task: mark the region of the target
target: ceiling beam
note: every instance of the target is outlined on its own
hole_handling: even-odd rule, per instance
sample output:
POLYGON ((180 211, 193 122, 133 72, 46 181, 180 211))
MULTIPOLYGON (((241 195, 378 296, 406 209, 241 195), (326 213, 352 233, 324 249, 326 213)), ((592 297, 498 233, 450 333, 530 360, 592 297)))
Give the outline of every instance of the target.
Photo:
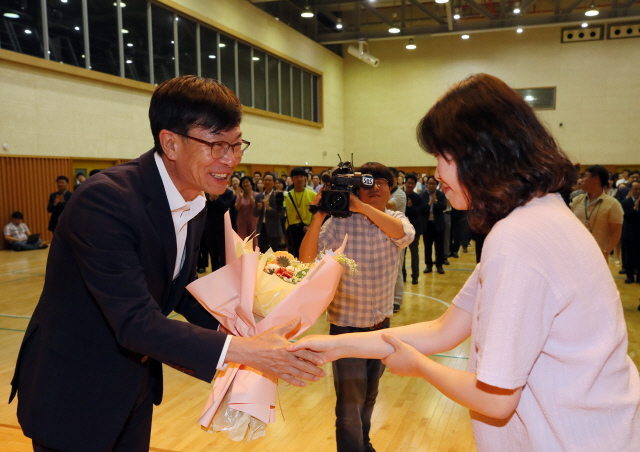
POLYGON ((412 5, 413 5, 421 11, 431 17, 435 20, 441 24, 446 24, 446 21, 441 18, 440 15, 433 11, 428 7, 422 4, 416 0, 409 0, 412 5))
POLYGON ((576 0, 568 6, 563 12, 562 10, 562 14, 568 14, 572 12, 578 5, 584 1, 585 0, 576 0))
POLYGON ((521 12, 523 13, 534 4, 537 0, 527 0, 521 7, 521 12))
POLYGON ((360 4, 362 5, 368 10, 374 14, 378 17, 384 22, 388 24, 389 26, 394 27, 397 25, 395 24, 384 15, 377 10, 377 9, 372 6, 366 1, 362 1, 360 4))
POLYGON ((451 31, 453 30, 453 23, 452 12, 451 3, 450 1, 446 3, 447 22, 448 30, 451 31))
POLYGON ((627 8, 631 7, 636 0, 629 0, 623 4, 622 7, 623 8, 627 8))
MULTIPOLYGON (((554 25, 566 23, 577 24, 584 22, 584 16, 582 12, 565 15, 530 15, 500 19, 476 21, 464 24, 460 23, 456 24, 454 33, 493 31, 508 28, 513 29, 517 27, 554 25)), ((335 33, 319 34, 318 39, 319 44, 332 44, 356 41, 360 39, 394 39, 385 31, 377 31, 373 32, 335 33)), ((624 10, 620 8, 616 10, 610 9, 601 10, 598 20, 618 18, 615 23, 620 21, 619 15, 623 14, 626 19, 640 18, 640 8, 636 7, 624 10)), ((449 33, 448 27, 444 24, 406 28, 405 33, 412 36, 425 35, 433 35, 449 33)))
POLYGON ((473 0, 464 0, 468 5, 483 15, 490 19, 495 19, 495 16, 485 8, 477 3, 473 0))
POLYGON ((560 0, 554 0, 554 13, 555 15, 559 15, 560 13, 560 0))
MULTIPOLYGON (((504 18, 506 15, 507 10, 506 9, 506 0, 500 0, 500 17, 504 18)), ((560 0, 555 0, 558 1, 560 0)))

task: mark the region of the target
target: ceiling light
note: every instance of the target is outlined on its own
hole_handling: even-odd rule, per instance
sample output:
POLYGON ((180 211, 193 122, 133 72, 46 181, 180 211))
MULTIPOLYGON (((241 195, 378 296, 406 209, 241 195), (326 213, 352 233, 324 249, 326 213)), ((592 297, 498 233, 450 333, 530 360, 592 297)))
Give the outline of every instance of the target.
POLYGON ((409 39, 407 46, 406 44, 406 49, 412 50, 416 49, 416 44, 415 46, 414 41, 413 39, 409 39))
POLYGON ((122 33, 125 34, 129 33, 130 32, 126 29, 122 29, 122 33))
POLYGON ((592 2, 590 9, 585 12, 585 15, 590 17, 597 16, 599 13, 600 12, 596 9, 595 8, 594 4, 592 2))
MULTIPOLYGON (((123 2, 121 2, 121 6, 122 8, 126 7, 126 4, 123 2)), ((117 2, 112 4, 115 6, 117 6, 117 2)))
POLYGON ((448 3, 449 0, 434 0, 437 2, 435 3, 443 4, 448 3))
POLYGON ((522 28, 518 28, 516 31, 518 32, 516 33, 522 33, 523 31, 523 29, 522 28))
POLYGON ((9 18, 14 19, 18 19, 20 16, 18 14, 12 13, 4 13, 3 16, 9 18))
POLYGON ((132 62, 132 60, 126 60, 127 65, 128 64, 131 64, 132 62))
POLYGON ((584 28, 588 27, 588 24, 586 23, 582 23, 582 28, 584 28))
POLYGON ((465 40, 469 39, 469 35, 465 34, 460 37, 464 40, 465 40))
POLYGON ((338 18, 337 21, 336 25, 336 29, 337 29, 341 30, 343 27, 342 23, 341 18, 338 18))
POLYGON ((211 59, 215 59, 216 57, 216 55, 209 55, 208 57, 211 59))
POLYGON ((127 43, 128 48, 129 47, 133 47, 133 44, 131 43, 127 43))
POLYGON ((307 18, 311 18, 314 17, 314 13, 311 10, 309 6, 306 6, 302 13, 301 12, 301 17, 307 18))
POLYGON ((526 101, 534 101, 535 99, 536 98, 531 95, 526 95, 525 98, 526 101))
POLYGON ((67 3, 68 0, 61 0, 62 3, 67 3))
POLYGON ((400 33, 401 30, 398 28, 394 26, 394 27, 388 29, 389 33, 395 34, 400 33))
POLYGON ((261 59, 258 57, 254 57, 256 56, 252 57, 252 60, 254 61, 258 61, 261 59))
MULTIPOLYGON (((226 47, 226 44, 222 43, 219 43, 219 47, 222 48, 226 47)), ((172 42, 173 44, 173 41, 172 42)))
POLYGON ((514 14, 520 14, 521 11, 520 8, 515 8, 513 11, 514 14))
POLYGON ((171 44, 174 44, 174 41, 172 39, 171 44))
POLYGON ((80 29, 80 27, 76 26, 75 29, 77 31, 81 30, 80 29))
POLYGON ((459 20, 461 16, 459 16, 461 15, 457 13, 453 15, 453 19, 455 20, 459 20))
POLYGON ((26 28, 24 32, 27 34, 31 34, 32 32, 31 30, 27 29, 26 28))

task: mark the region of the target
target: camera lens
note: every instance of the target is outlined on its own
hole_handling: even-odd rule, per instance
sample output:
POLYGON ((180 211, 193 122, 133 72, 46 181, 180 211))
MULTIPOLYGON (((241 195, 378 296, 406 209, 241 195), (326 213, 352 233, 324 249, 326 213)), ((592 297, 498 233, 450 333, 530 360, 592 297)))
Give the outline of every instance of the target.
POLYGON ((332 191, 327 193, 328 196, 324 197, 326 209, 328 211, 348 211, 349 205, 349 196, 343 192, 332 191))

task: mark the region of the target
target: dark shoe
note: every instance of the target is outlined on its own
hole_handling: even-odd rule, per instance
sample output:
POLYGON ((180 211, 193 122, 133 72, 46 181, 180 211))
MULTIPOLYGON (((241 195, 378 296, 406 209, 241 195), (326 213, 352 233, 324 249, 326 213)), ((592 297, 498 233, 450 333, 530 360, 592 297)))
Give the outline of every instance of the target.
POLYGON ((432 272, 432 268, 430 267, 428 267, 424 269, 423 273, 430 273, 432 272))
POLYGON ((403 282, 406 282, 407 280, 406 276, 403 276, 403 282))
POLYGON ((412 278, 412 284, 414 285, 418 284, 418 278, 412 278))
POLYGON ((45 249, 49 246, 46 244, 42 244, 37 248, 40 249, 45 249))
POLYGON ((456 252, 452 253, 451 252, 451 257, 455 258, 459 258, 459 254, 456 252))
POLYGON ((197 271, 197 273, 205 273, 206 269, 204 268, 198 268, 197 271))
POLYGON ((394 303, 393 306, 393 312, 396 313, 400 311, 401 306, 398 304, 394 303))
POLYGON ((622 274, 626 274, 626 271, 623 267, 618 273, 624 275, 622 274))
POLYGON ((467 247, 463 247, 463 253, 468 253, 468 251, 467 247))
POLYGON ((376 452, 371 443, 369 442, 367 446, 365 446, 365 452, 376 452))
POLYGON ((450 264, 449 260, 445 258, 444 263, 444 265, 450 265, 450 264))
POLYGON ((445 272, 444 269, 440 266, 441 267, 437 267, 437 273, 442 274, 446 273, 445 272))
POLYGON ((627 277, 624 282, 626 284, 630 284, 634 282, 634 281, 633 277, 627 277))

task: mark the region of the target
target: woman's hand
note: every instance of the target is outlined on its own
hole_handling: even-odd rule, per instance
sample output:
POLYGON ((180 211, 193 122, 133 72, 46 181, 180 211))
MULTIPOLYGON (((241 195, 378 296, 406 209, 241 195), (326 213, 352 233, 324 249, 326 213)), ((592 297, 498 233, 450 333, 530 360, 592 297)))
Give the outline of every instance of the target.
POLYGON ((394 347, 394 352, 382 360, 392 373, 400 376, 419 377, 423 377, 420 371, 422 361, 428 359, 413 347, 401 341, 391 334, 383 334, 382 339, 394 347))
POLYGON ((322 365, 340 358, 338 351, 337 343, 335 336, 323 335, 309 335, 297 341, 293 344, 287 347, 287 351, 294 352, 301 350, 309 350, 322 360, 322 365))

